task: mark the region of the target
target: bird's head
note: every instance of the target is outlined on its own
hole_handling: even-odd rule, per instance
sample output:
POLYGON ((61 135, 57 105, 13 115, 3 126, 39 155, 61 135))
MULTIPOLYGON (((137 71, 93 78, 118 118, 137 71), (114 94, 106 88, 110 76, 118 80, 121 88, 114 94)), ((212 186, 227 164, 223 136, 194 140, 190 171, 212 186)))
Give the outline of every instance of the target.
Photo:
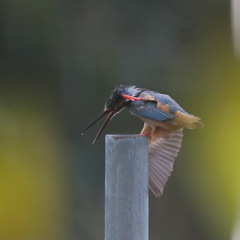
POLYGON ((82 135, 92 126, 105 115, 108 114, 107 118, 106 119, 101 127, 94 140, 93 143, 95 142, 101 133, 107 125, 112 117, 118 113, 131 101, 140 100, 140 99, 135 97, 139 95, 141 89, 134 87, 136 86, 129 86, 124 84, 120 84, 115 87, 112 91, 108 99, 105 104, 103 111, 92 121, 84 131, 82 135))

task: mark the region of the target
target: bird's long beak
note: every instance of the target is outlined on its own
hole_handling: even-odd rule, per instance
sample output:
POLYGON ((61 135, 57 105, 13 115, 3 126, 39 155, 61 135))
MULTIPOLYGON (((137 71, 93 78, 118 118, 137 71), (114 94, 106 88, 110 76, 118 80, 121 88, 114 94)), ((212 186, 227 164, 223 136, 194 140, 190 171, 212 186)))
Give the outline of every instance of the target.
POLYGON ((99 131, 96 136, 93 142, 93 145, 97 139, 102 132, 109 122, 112 116, 115 114, 116 110, 115 109, 111 111, 107 110, 104 110, 93 120, 83 132, 82 135, 92 126, 99 120, 108 113, 109 113, 109 114, 105 120, 99 131))

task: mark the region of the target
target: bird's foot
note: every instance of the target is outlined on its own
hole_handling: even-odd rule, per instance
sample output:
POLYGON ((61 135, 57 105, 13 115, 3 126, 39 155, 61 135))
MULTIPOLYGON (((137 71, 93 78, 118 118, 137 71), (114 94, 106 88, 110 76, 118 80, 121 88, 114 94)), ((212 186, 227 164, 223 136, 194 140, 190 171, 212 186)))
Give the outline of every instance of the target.
POLYGON ((150 140, 151 138, 151 132, 146 132, 141 135, 148 136, 150 140))
POLYGON ((141 100, 141 98, 137 98, 129 95, 121 94, 122 97, 131 101, 140 100, 141 100))

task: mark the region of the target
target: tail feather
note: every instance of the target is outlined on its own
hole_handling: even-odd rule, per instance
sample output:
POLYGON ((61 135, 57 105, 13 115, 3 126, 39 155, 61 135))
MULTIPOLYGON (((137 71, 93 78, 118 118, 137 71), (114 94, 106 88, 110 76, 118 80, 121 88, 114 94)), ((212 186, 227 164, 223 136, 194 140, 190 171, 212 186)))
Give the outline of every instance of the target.
POLYGON ((173 114, 175 114, 175 116, 174 120, 179 124, 182 126, 190 129, 201 128, 204 126, 202 122, 200 121, 201 119, 199 117, 189 114, 184 113, 180 111, 177 111, 173 114))

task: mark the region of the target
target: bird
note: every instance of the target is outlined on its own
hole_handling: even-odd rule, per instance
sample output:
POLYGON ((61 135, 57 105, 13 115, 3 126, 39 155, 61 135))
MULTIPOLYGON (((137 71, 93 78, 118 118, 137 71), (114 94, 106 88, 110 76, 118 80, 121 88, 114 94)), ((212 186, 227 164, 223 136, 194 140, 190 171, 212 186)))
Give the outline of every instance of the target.
POLYGON ((164 187, 173 169, 173 165, 181 147, 183 135, 183 128, 194 129, 203 127, 203 123, 201 122, 199 117, 192 115, 187 112, 175 101, 168 95, 145 89, 132 85, 120 84, 115 86, 106 102, 103 110, 87 127, 83 132, 82 135, 99 120, 104 116, 108 114, 104 122, 96 136, 93 142, 94 143, 112 118, 123 109, 128 109, 131 114, 141 119, 144 123, 143 129, 139 134, 149 136, 149 187, 155 196, 159 197, 162 195, 164 187))

